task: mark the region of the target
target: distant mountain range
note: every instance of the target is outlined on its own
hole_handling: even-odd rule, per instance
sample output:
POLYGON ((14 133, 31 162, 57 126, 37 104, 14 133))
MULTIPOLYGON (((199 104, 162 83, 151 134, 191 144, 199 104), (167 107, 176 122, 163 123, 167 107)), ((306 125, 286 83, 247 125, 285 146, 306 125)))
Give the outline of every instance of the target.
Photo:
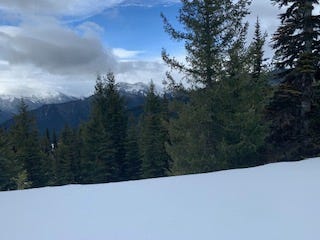
MULTIPOLYGON (((44 132, 48 128, 49 130, 59 132, 66 125, 72 127, 76 127, 88 120, 91 107, 92 96, 84 99, 79 99, 59 93, 60 94, 53 94, 47 98, 34 96, 26 98, 23 98, 31 111, 30 112, 35 116, 38 128, 40 132, 44 132)), ((148 85, 141 83, 132 84, 124 83, 118 83, 117 86, 121 95, 124 97, 127 110, 131 114, 137 116, 142 112, 144 102, 148 89, 148 85)), ((6 128, 10 127, 14 123, 12 118, 17 112, 17 107, 22 98, 0 95, 0 124, 6 128)))
POLYGON ((61 93, 56 92, 45 96, 41 95, 35 96, 37 95, 23 97, 8 95, 0 95, 0 123, 2 123, 13 117, 18 111, 18 107, 20 102, 21 102, 21 98, 28 106, 28 110, 33 110, 38 108, 46 104, 55 104, 68 102, 77 100, 77 98, 70 96, 68 96, 62 93, 61 93))

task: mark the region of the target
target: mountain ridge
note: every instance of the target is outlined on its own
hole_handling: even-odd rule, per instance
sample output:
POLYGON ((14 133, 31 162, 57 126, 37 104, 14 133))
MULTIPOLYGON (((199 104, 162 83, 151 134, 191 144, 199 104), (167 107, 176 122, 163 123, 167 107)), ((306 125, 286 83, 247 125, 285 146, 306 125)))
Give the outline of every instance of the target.
MULTIPOLYGON (((36 113, 39 111, 33 111, 38 109, 43 112, 51 110, 52 111, 53 106, 49 106, 51 105, 68 103, 80 101, 84 101, 85 102, 92 97, 77 97, 71 96, 60 92, 52 92, 48 92, 30 95, 28 96, 19 96, 12 94, 0 94, 0 125, 11 119, 18 113, 18 107, 22 98, 28 107, 28 110, 36 113)), ((126 100, 135 102, 137 100, 137 96, 146 96, 148 89, 148 85, 141 82, 131 83, 120 82, 116 84, 116 85, 121 95, 126 96, 126 100)), ((139 98, 137 102, 140 102, 139 98)), ((87 103, 83 104, 86 105, 87 103)))
MULTIPOLYGON (((59 132, 67 125, 70 127, 74 128, 78 127, 89 119, 91 108, 91 103, 93 96, 89 97, 80 99, 72 99, 71 101, 56 103, 44 104, 37 108, 30 109, 30 113, 35 117, 38 130, 43 133, 47 130, 59 132)), ((136 84, 117 84, 120 95, 125 99, 125 105, 129 115, 138 116, 141 114, 143 108, 144 100, 148 90, 148 85, 141 83, 136 84)), ((15 113, 3 111, 0 111, 0 124, 7 130, 13 123, 13 117, 15 113), (1 118, 3 114, 4 118, 1 118)), ((27 106, 28 102, 26 102, 27 106)))

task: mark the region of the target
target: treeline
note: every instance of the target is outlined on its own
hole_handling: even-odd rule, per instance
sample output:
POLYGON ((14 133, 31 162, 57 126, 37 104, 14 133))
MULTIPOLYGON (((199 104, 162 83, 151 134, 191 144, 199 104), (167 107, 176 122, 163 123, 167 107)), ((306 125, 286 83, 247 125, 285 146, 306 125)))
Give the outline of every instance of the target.
POLYGON ((193 1, 181 0, 182 7, 177 18, 183 26, 182 30, 175 29, 164 15, 162 15, 166 32, 175 40, 185 43, 186 57, 184 62, 180 62, 164 49, 162 53, 163 60, 173 69, 180 71, 193 89, 184 91, 179 83, 168 73, 169 86, 175 90, 178 95, 185 94, 189 100, 187 102, 177 101, 174 107, 175 117, 170 120, 169 128, 170 141, 166 148, 173 161, 172 172, 180 174, 253 166, 270 162, 299 160, 304 158, 318 156, 320 152, 319 103, 320 24, 320 16, 315 14, 314 7, 319 5, 319 0, 289 0, 272 0, 274 4, 286 10, 280 16, 280 25, 271 39, 275 54, 271 65, 267 66, 263 51, 267 34, 262 32, 259 18, 256 23, 254 37, 250 43, 246 42, 247 38, 248 23, 243 20, 249 14, 248 7, 252 1, 244 0, 235 1, 227 0, 193 1))
POLYGON ((320 2, 312 0, 300 1, 273 0, 281 7, 286 7, 286 12, 280 15, 281 25, 273 36, 273 46, 275 50, 274 65, 267 66, 263 51, 267 35, 262 31, 259 19, 256 20, 254 37, 250 43, 247 42, 248 23, 244 21, 250 1, 246 0, 233 1, 229 0, 191 1, 183 0, 178 19, 184 27, 181 31, 174 28, 162 13, 165 30, 173 40, 185 42, 186 56, 185 62, 180 62, 163 48, 162 58, 171 68, 181 72, 189 87, 173 78, 170 72, 167 73, 167 85, 171 97, 157 96, 152 83, 147 95, 143 113, 138 119, 127 115, 123 100, 116 89, 114 75, 110 73, 97 79, 90 120, 78 129, 65 128, 58 137, 52 137, 49 133, 40 138, 32 119, 29 115, 24 104, 20 105, 20 114, 16 116, 15 123, 8 132, 2 130, 0 136, 0 186, 2 190, 74 183, 100 183, 212 171, 253 166, 278 161, 290 161, 316 156, 320 153, 319 63, 320 57, 319 37, 320 31, 320 17, 313 14, 314 5, 320 2))
POLYGON ((165 150, 165 143, 168 138, 168 133, 165 127, 165 122, 168 118, 166 108, 167 102, 155 93, 154 85, 152 83, 145 100, 144 112, 139 120, 132 116, 128 116, 123 99, 117 91, 113 74, 109 73, 106 77, 98 77, 96 84, 90 119, 78 129, 72 129, 66 126, 57 137, 54 131, 51 135, 48 130, 41 138, 36 128, 34 119, 27 110, 27 107, 22 100, 19 110, 19 114, 15 117, 13 126, 7 132, 1 129, 0 140, 0 175, 0 190, 21 189, 25 188, 71 184, 81 184, 115 182, 145 178, 167 176, 169 172, 170 158, 165 150))

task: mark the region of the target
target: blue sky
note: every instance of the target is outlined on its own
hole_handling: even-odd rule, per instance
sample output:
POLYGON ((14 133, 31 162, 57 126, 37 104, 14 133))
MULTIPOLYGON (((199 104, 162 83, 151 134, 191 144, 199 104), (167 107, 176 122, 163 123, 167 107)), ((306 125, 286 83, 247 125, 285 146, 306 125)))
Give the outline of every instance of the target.
POLYGON ((162 12, 170 18, 177 26, 178 24, 175 17, 177 15, 180 4, 172 4, 174 5, 166 6, 158 5, 154 7, 134 6, 114 8, 106 10, 104 13, 93 17, 87 20, 97 22, 101 26, 103 26, 106 33, 103 40, 106 45, 115 48, 124 48, 130 50, 142 52, 136 57, 150 59, 160 57, 161 47, 167 47, 170 51, 183 46, 170 40, 169 36, 163 31, 162 19, 160 17, 160 13, 162 12))
POLYGON ((163 24, 159 13, 164 13, 176 27, 180 26, 176 18, 180 5, 179 3, 173 3, 168 5, 158 4, 151 6, 138 6, 134 5, 113 7, 105 9, 104 11, 85 19, 77 20, 68 19, 64 21, 72 21, 68 24, 71 28, 75 28, 85 22, 91 22, 95 23, 101 27, 103 32, 101 40, 106 47, 117 49, 124 49, 132 53, 133 57, 140 60, 152 60, 160 57, 162 46, 171 51, 183 52, 183 44, 171 41, 169 36, 163 31, 163 24))
MULTIPOLYGON (((183 43, 176 43, 164 32, 160 12, 164 13, 173 25, 180 27, 176 19, 180 5, 179 0, 66 0, 62 1, 54 0, 0 0, 0 94, 31 95, 40 91, 47 92, 58 91, 77 96, 87 96, 92 93, 97 73, 115 72, 117 81, 148 83, 151 79, 160 84, 164 78, 167 67, 163 64, 160 54, 163 47, 179 59, 184 59, 183 43)), ((277 17, 278 9, 268 0, 254 0, 251 8, 252 14, 246 19, 253 25, 258 14, 262 22, 262 28, 268 32, 270 37, 278 23, 277 17)), ((266 45, 266 52, 268 56, 272 55, 270 48, 266 45)), ((252 33, 251 27, 249 38, 252 33)))

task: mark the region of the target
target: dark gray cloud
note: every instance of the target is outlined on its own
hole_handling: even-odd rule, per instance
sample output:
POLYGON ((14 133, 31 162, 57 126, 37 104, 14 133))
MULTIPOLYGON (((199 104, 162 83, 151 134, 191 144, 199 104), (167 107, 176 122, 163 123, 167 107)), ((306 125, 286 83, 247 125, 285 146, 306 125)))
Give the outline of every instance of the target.
POLYGON ((88 72, 98 72, 107 67, 111 69, 115 66, 116 62, 115 58, 111 52, 104 48, 99 37, 94 34, 96 28, 94 22, 88 25, 86 30, 80 34, 65 27, 53 19, 37 19, 37 21, 26 22, 17 27, 6 28, 0 28, 0 42, 1 60, 7 62, 11 65, 32 65, 53 74, 76 74, 88 72), (90 30, 88 26, 93 26, 90 30))
POLYGON ((27 19, 18 26, 0 26, 0 75, 0 93, 10 92, 15 94, 19 93, 23 93, 23 89, 31 89, 30 86, 38 93, 40 88, 45 92, 54 90, 76 95, 89 95, 92 91, 96 76, 99 73, 103 74, 109 71, 115 72, 118 81, 125 81, 129 79, 133 82, 141 81, 148 82, 152 79, 161 81, 167 68, 159 61, 135 61, 129 58, 139 53, 138 51, 129 51, 125 49, 109 49, 104 46, 101 40, 100 36, 102 29, 94 23, 90 22, 86 22, 74 29, 69 28, 53 18, 49 17, 37 17, 35 18, 27 19), (123 62, 122 58, 128 60, 123 62))

